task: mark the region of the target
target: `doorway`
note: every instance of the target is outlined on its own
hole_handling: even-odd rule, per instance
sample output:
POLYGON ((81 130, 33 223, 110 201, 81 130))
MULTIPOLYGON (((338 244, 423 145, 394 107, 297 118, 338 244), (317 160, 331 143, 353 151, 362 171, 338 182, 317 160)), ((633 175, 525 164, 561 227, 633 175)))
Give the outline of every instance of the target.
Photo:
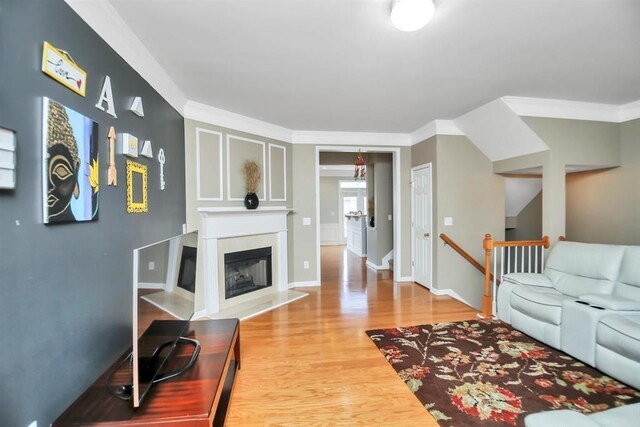
POLYGON ((432 174, 431 163, 412 168, 411 173, 412 225, 412 271, 415 282, 431 290, 432 282, 432 249, 433 245, 432 218, 432 174))
MULTIPOLYGON (((407 274, 402 275, 402 255, 407 256, 410 244, 407 240, 407 249, 403 251, 401 231, 401 224, 408 226, 409 213, 407 210, 406 221, 395 220, 403 217, 400 201, 402 189, 400 178, 402 174, 401 167, 400 147, 368 146, 316 146, 316 199, 317 217, 322 219, 321 213, 324 208, 321 199, 322 188, 320 171, 329 165, 346 164, 343 160, 338 163, 329 162, 326 156, 344 155, 344 159, 351 163, 351 175, 349 179, 353 182, 353 163, 358 153, 362 152, 367 163, 367 186, 362 199, 364 206, 362 218, 366 221, 367 251, 367 266, 375 270, 389 270, 396 281, 410 281, 411 277, 407 274), (376 185, 368 186, 374 170, 385 177, 376 185), (370 248, 369 239, 371 233, 375 235, 371 241, 377 250, 372 254, 368 253, 370 248), (374 224, 371 217, 375 217, 375 226, 374 224), (374 189, 381 189, 377 193, 374 189)), ((322 283, 321 260, 321 244, 325 226, 322 222, 318 222, 316 235, 317 259, 317 281, 322 283)), ((342 209, 336 209, 340 215, 344 215, 342 209)), ((345 231, 341 230, 342 236, 345 231)))

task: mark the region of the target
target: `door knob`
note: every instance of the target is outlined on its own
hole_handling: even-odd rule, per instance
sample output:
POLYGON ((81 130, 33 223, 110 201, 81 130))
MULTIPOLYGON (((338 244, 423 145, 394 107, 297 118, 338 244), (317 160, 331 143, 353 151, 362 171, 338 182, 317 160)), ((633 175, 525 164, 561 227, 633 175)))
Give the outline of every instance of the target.
POLYGON ((429 237, 430 235, 430 233, 424 233, 424 237, 429 237))

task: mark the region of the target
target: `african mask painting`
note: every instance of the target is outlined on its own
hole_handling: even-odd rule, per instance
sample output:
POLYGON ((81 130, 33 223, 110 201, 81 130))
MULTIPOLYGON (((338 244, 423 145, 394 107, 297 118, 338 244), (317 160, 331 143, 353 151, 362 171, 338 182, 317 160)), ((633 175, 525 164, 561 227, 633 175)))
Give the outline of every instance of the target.
POLYGON ((43 214, 45 223, 53 223, 91 221, 98 219, 98 193, 99 189, 98 154, 98 125, 87 117, 48 98, 43 98, 43 214))

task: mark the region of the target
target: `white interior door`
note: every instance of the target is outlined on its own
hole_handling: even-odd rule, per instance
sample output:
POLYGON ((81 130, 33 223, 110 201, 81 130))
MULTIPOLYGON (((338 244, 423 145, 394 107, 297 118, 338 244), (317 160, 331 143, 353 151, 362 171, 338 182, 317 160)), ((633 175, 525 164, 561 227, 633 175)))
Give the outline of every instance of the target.
POLYGON ((412 168, 412 268, 414 281, 428 288, 431 288, 432 282, 432 201, 431 174, 431 164, 415 168, 412 168))

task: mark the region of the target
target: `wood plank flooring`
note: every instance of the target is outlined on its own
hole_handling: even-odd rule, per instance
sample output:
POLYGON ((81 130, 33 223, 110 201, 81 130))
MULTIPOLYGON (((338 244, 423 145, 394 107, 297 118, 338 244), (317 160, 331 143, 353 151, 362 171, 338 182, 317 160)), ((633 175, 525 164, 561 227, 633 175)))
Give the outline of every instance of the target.
POLYGON ((300 288, 310 296, 241 323, 242 368, 237 377, 227 420, 227 426, 330 426, 338 425, 421 426, 438 426, 434 420, 399 378, 364 332, 369 329, 461 320, 474 318, 477 311, 449 297, 433 295, 419 285, 412 283, 394 284, 388 271, 376 272, 366 267, 364 261, 340 246, 322 247, 322 287, 300 288))

